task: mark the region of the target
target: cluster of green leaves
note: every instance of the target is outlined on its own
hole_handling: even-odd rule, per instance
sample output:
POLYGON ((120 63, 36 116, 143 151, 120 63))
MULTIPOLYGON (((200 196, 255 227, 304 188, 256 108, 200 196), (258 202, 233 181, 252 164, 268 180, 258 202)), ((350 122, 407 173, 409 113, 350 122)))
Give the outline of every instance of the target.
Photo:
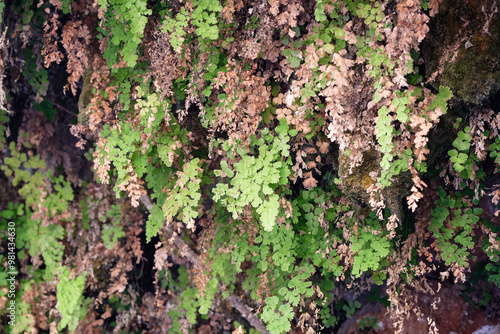
POLYGON ((100 34, 98 38, 108 37, 108 44, 103 56, 108 62, 109 67, 120 61, 119 56, 121 56, 124 62, 130 67, 134 67, 137 63, 139 55, 138 48, 144 34, 144 30, 148 19, 147 17, 153 12, 147 8, 147 1, 143 0, 99 0, 98 3, 102 11, 105 12, 104 27, 98 27, 100 34))
MULTIPOLYGON (((175 17, 175 19, 172 17, 168 17, 164 20, 162 28, 163 32, 170 34, 170 43, 175 52, 181 52, 181 47, 183 44, 186 33, 185 28, 188 26, 190 17, 186 9, 183 7, 180 11, 175 17)), ((170 11, 169 16, 173 15, 170 11)))
MULTIPOLYGON (((377 1, 371 3, 367 3, 359 2, 353 14, 363 19, 364 19, 365 24, 369 26, 370 29, 374 29, 377 27, 377 23, 382 21, 383 17, 384 17, 381 6, 381 3, 377 1)), ((351 2, 351 7, 355 7, 354 6, 356 2, 351 2)))
POLYGON ((184 164, 182 172, 178 172, 179 177, 174 187, 169 194, 163 205, 163 211, 165 215, 169 219, 176 216, 180 219, 187 225, 189 224, 190 220, 194 222, 194 218, 198 217, 197 209, 201 198, 201 193, 200 186, 201 182, 202 170, 199 166, 200 162, 199 158, 196 158, 184 164))
POLYGON ((58 276, 59 280, 57 287, 57 294, 58 308, 61 313, 62 318, 58 325, 58 329, 62 330, 67 326, 70 331, 75 331, 79 321, 85 317, 89 300, 84 300, 83 293, 85 282, 86 272, 72 279, 70 278, 71 272, 67 267, 63 266, 58 276))
MULTIPOLYGON (((26 238, 26 235, 32 234, 36 235, 37 231, 30 231, 31 226, 29 218, 33 212, 23 204, 8 202, 8 208, 0 212, 0 228, 5 231, 8 231, 8 222, 13 222, 15 225, 15 240, 17 253, 16 270, 9 269, 9 272, 17 272, 16 280, 19 284, 16 288, 15 300, 16 304, 16 321, 14 326, 5 326, 6 333, 16 334, 29 332, 34 325, 35 327, 34 318, 25 315, 32 313, 32 305, 22 298, 26 293, 30 293, 34 286, 41 283, 45 280, 45 269, 31 270, 28 272, 28 276, 19 275, 19 261, 24 260, 27 255, 24 246, 23 241, 19 242, 19 238, 26 238)), ((0 296, 6 296, 6 291, 10 290, 6 280, 9 277, 4 266, 0 266, 0 296)), ((2 233, 0 236, 1 242, 8 238, 6 233, 2 233)), ((5 307, 0 312, 3 315, 7 311, 5 307)), ((2 254, 0 260, 6 256, 2 254)))
POLYGON ((319 318, 321 319, 322 325, 326 328, 331 328, 336 326, 339 320, 335 315, 331 314, 329 303, 326 303, 326 307, 321 307, 321 308, 318 314, 319 314, 319 318))
MULTIPOLYGON (((12 156, 4 158, 4 163, 0 168, 4 172, 7 177, 12 177, 12 182, 15 188, 20 184, 23 184, 19 190, 20 195, 24 197, 26 201, 26 204, 32 206, 36 204, 41 197, 41 188, 43 188, 45 176, 42 171, 46 166, 44 161, 40 159, 38 155, 30 156, 22 151, 22 153, 17 150, 14 142, 10 142, 9 149, 12 156)), ((25 144, 28 149, 30 145, 25 144)))
POLYGON ((372 68, 366 72, 368 75, 375 79, 375 83, 383 75, 393 76, 393 71, 395 64, 393 60, 386 54, 382 48, 376 47, 372 47, 372 43, 369 43, 374 39, 381 42, 382 37, 380 34, 376 36, 376 28, 382 20, 384 16, 382 11, 381 4, 377 1, 349 1, 347 6, 354 16, 356 16, 362 19, 368 28, 364 35, 357 35, 355 45, 357 49, 356 53, 358 57, 360 56, 367 59, 372 68))
POLYGON ((455 171, 459 173, 464 179, 468 179, 473 177, 473 168, 475 164, 478 160, 474 153, 469 153, 472 137, 469 133, 471 128, 467 126, 463 131, 459 131, 456 138, 452 144, 456 149, 449 150, 448 153, 450 157, 450 161, 453 163, 453 167, 455 171))
MULTIPOLYGON (((146 236, 148 241, 156 235, 165 222, 166 217, 177 217, 181 219, 187 224, 190 219, 195 218, 198 214, 195 209, 201 199, 200 188, 200 180, 202 176, 198 169, 203 165, 199 158, 185 161, 180 145, 187 143, 187 131, 178 124, 172 114, 168 112, 168 130, 155 133, 156 137, 151 140, 151 146, 143 153, 136 153, 140 156, 134 166, 139 176, 145 175, 148 188, 152 190, 151 198, 157 200, 150 214, 146 226, 146 236), (179 172, 173 165, 174 159, 179 159, 180 165, 179 172), (182 185, 189 187, 189 193, 182 185), (165 189, 171 189, 171 192, 166 192, 165 189)), ((163 108, 158 107, 158 111, 165 112, 163 108)), ((162 121, 158 116, 156 121, 162 121)), ((147 129, 144 131, 152 131, 147 129)))
MULTIPOLYGON (((286 57, 287 62, 289 63, 292 68, 297 68, 301 65, 303 57, 303 53, 301 49, 304 42, 298 40, 291 43, 290 42, 287 36, 282 39, 283 44, 287 46, 290 45, 290 48, 283 50, 282 54, 286 57)), ((296 27, 292 29, 295 33, 295 37, 297 38, 301 36, 300 29, 296 27)))
MULTIPOLYGON (((380 164, 382 171, 378 179, 379 184, 383 187, 391 186, 390 178, 408 170, 408 160, 413 157, 416 162, 416 158, 411 150, 407 149, 403 152, 395 152, 393 140, 394 136, 398 134, 393 124, 389 109, 385 105, 378 110, 377 133, 377 139, 380 146, 380 151, 383 155, 380 164)), ((396 91, 396 96, 392 99, 391 103, 396 109, 396 120, 405 126, 409 126, 408 122, 410 121, 411 106, 408 105, 410 101, 410 97, 416 97, 417 100, 422 98, 424 92, 419 88, 414 88, 412 92, 406 91, 396 91)), ((434 98, 426 112, 435 110, 439 107, 444 114, 447 112, 447 102, 452 97, 452 93, 448 87, 440 86, 439 93, 434 96, 434 98)), ((375 91, 374 102, 381 101, 379 90, 382 88, 379 83, 375 83, 376 93, 375 91)), ((416 167, 422 172, 426 171, 425 164, 416 167)))
POLYGON ((17 1, 13 4, 14 11, 19 14, 20 14, 22 23, 23 24, 16 29, 28 29, 29 25, 34 26, 41 27, 41 26, 45 20, 44 15, 44 8, 37 6, 38 4, 33 0, 23 0, 17 1))
POLYGON ((146 89, 147 83, 143 83, 143 85, 135 87, 138 97, 131 106, 130 103, 130 92, 133 81, 127 78, 127 74, 136 73, 127 69, 119 69, 124 71, 116 72, 115 84, 122 87, 120 96, 125 110, 132 107, 139 109, 140 121, 140 126, 133 126, 125 120, 121 120, 118 127, 111 128, 109 125, 105 125, 100 135, 106 138, 107 150, 100 152, 112 162, 116 169, 117 177, 115 191, 119 193, 118 185, 128 181, 131 176, 128 169, 131 164, 139 178, 145 174, 148 163, 148 156, 154 148, 158 148, 158 153, 167 166, 170 166, 172 162, 168 158, 177 137, 180 133, 180 129, 176 127, 170 136, 158 138, 150 138, 148 144, 150 144, 149 148, 143 152, 142 148, 143 142, 141 138, 142 133, 150 134, 162 122, 164 113, 164 102, 160 102, 156 94, 146 94, 146 89), (157 145, 154 145, 156 140, 157 145))
POLYGON ((185 28, 191 23, 196 27, 195 31, 198 37, 203 40, 206 40, 205 43, 218 39, 219 35, 219 21, 217 18, 219 14, 222 10, 222 6, 218 0, 196 0, 192 2, 193 11, 190 14, 185 7, 182 7, 178 13, 173 17, 172 11, 169 12, 163 23, 162 27, 163 33, 170 33, 170 43, 175 52, 181 53, 182 49, 181 48, 187 38, 189 40, 193 37, 187 35, 185 28))
MULTIPOLYGON (((244 261, 251 261, 254 265, 244 271, 246 278, 242 286, 254 300, 259 300, 259 291, 269 289, 265 296, 265 303, 261 316, 271 333, 282 333, 290 330, 290 322, 300 301, 311 297, 314 293, 312 278, 318 271, 322 278, 319 285, 325 291, 333 289, 333 281, 343 273, 344 266, 335 250, 329 247, 332 238, 345 242, 342 230, 334 228, 325 233, 324 226, 334 227, 337 220, 342 216, 350 224, 355 225, 356 219, 344 215, 354 209, 350 206, 332 203, 332 207, 326 210, 321 206, 333 196, 342 196, 338 188, 327 192, 318 187, 308 191, 301 191, 299 195, 292 203, 292 217, 288 218, 280 225, 274 225, 269 232, 261 225, 255 238, 251 236, 245 222, 236 220, 230 221, 228 216, 232 214, 230 210, 225 214, 223 208, 217 207, 217 221, 219 228, 214 240, 214 245, 209 254, 212 261, 210 274, 212 278, 211 282, 216 288, 218 281, 228 286, 227 295, 233 290, 237 274, 242 272, 241 265, 244 261), (230 252, 219 252, 221 247, 230 249, 230 252), (264 281, 270 283, 265 283, 266 289, 261 286, 264 281), (212 283, 215 277, 217 281, 212 283)), ((368 230, 362 230, 359 235, 351 237, 354 260, 353 267, 349 269, 353 276, 358 277, 363 273, 371 271, 377 282, 381 284, 385 274, 383 270, 388 264, 386 259, 392 247, 385 234, 374 234, 368 230)), ((324 325, 334 326, 338 319, 331 314, 327 306, 320 312, 324 325)), ((375 231, 381 229, 380 223, 373 213, 361 224, 375 231)))
MULTIPOLYGON (((5 157, 1 168, 7 177, 11 179, 14 187, 20 187, 18 191, 25 203, 18 205, 9 204, 9 209, 1 212, 0 217, 16 222, 16 238, 17 258, 22 261, 29 254, 33 259, 41 255, 45 265, 44 269, 32 270, 28 274, 36 279, 21 283, 22 289, 27 288, 33 283, 37 284, 44 280, 52 280, 56 275, 60 282, 57 296, 63 318, 59 325, 59 329, 69 326, 70 330, 74 330, 78 322, 84 314, 87 308, 80 308, 83 300, 82 294, 85 281, 84 275, 78 277, 74 280, 69 280, 69 271, 63 264, 64 246, 61 242, 67 232, 64 227, 59 224, 42 225, 42 218, 35 218, 30 208, 45 208, 49 219, 57 215, 67 212, 69 203, 74 199, 73 190, 70 183, 61 176, 53 177, 51 171, 45 171, 45 162, 37 155, 20 152, 16 149, 15 145, 12 141, 9 147, 11 156, 5 157), (52 189, 52 191, 42 194, 42 189, 52 189)), ((22 312, 27 312, 30 306, 22 302, 22 293, 15 297, 20 298, 19 305, 16 309, 16 318, 20 319, 24 318, 22 312)), ((23 321, 16 324, 12 332, 21 332, 28 329, 31 325, 28 321, 23 321)), ((32 149, 29 144, 25 143, 25 149, 32 149)))
POLYGON ((447 192, 440 186, 440 197, 431 213, 431 223, 429 228, 437 242, 443 259, 448 267, 455 263, 461 266, 466 266, 470 254, 469 250, 475 245, 472 236, 472 231, 475 225, 479 220, 483 209, 477 208, 472 208, 459 197, 454 197, 446 193, 447 192))
POLYGON ((355 312, 357 308, 358 310, 361 306, 360 302, 358 301, 350 301, 352 302, 348 302, 343 305, 342 308, 346 313, 346 317, 348 318, 352 316, 355 312))
POLYGON ((489 274, 488 276, 489 280, 490 281, 500 287, 500 266, 496 265, 492 263, 488 263, 485 267, 489 274))
POLYGON ((172 328, 169 330, 173 333, 183 333, 179 319, 184 316, 185 316, 192 325, 196 324, 199 306, 200 304, 198 299, 196 290, 189 286, 189 281, 187 271, 185 267, 180 267, 178 270, 178 275, 177 279, 174 279, 169 271, 167 271, 168 275, 165 280, 167 288, 178 296, 178 307, 171 310, 168 315, 172 317, 172 328))
MULTIPOLYGON (((483 251, 487 254, 491 261, 490 263, 486 264, 484 273, 481 279, 484 278, 485 274, 488 276, 488 280, 496 285, 500 288, 500 267, 499 263, 500 259, 500 249, 495 248, 491 241, 488 237, 484 239, 482 247, 483 251)), ((492 232, 497 234, 497 236, 500 231, 500 227, 494 225, 488 221, 484 221, 484 223, 492 232)), ((499 242, 499 238, 497 237, 495 242, 499 242)), ((472 273, 476 276, 478 274, 472 273)))
MULTIPOLYGON (((379 221, 374 212, 372 212, 365 220, 365 225, 367 228, 361 228, 358 235, 351 236, 351 251, 355 254, 353 264, 352 273, 355 277, 359 277, 363 273, 369 270, 379 270, 385 263, 386 267, 389 263, 385 260, 391 249, 391 244, 389 241, 385 232, 381 232, 382 228, 379 221)), ((382 284, 382 280, 377 276, 375 275, 377 284, 382 284)))
POLYGON ((22 296, 26 294, 32 293, 33 285, 42 282, 42 278, 34 276, 35 278, 24 279, 24 278, 20 280, 19 288, 16 294, 16 323, 14 327, 9 326, 5 329, 13 334, 17 334, 26 333, 35 325, 35 320, 31 317, 27 317, 26 315, 32 313, 32 309, 31 304, 22 300, 22 296))
POLYGON ((377 322, 377 318, 375 317, 365 317, 365 318, 360 320, 359 325, 359 326, 361 330, 365 330, 371 328, 377 329, 378 327, 377 322))
POLYGON ((34 103, 35 110, 38 111, 42 112, 47 119, 51 122, 53 121, 57 111, 54 107, 54 106, 51 102, 47 100, 44 100, 39 103, 37 102, 34 103))
MULTIPOLYGON (((278 136, 273 136, 267 128, 261 132, 262 138, 252 137, 250 147, 256 147, 255 156, 247 154, 244 149, 238 148, 236 150, 241 159, 230 168, 224 160, 221 164, 222 170, 215 171, 216 175, 220 177, 224 174, 229 178, 229 184, 220 182, 214 190, 214 201, 218 202, 225 206, 235 220, 242 212, 244 207, 250 204, 260 216, 260 221, 265 231, 272 231, 279 211, 279 196, 275 192, 279 185, 287 185, 290 172, 291 160, 289 156, 289 147, 288 142, 290 138, 288 125, 285 118, 282 118, 280 124, 275 130, 278 136)), ((225 143, 224 148, 229 151, 229 146, 225 143)), ((292 135, 296 134, 296 130, 291 130, 292 135)))
MULTIPOLYGON (((66 232, 63 226, 57 224, 53 224, 46 226, 42 226, 41 218, 37 220, 32 220, 30 214, 26 223, 18 234, 16 241, 16 247, 21 250, 27 250, 32 257, 36 257, 41 254, 45 264, 44 277, 50 279, 55 276, 61 267, 64 250, 64 245, 60 242, 64 237, 66 232)), ((69 182, 64 180, 61 176, 57 178, 52 178, 48 172, 47 177, 51 180, 54 191, 46 196, 46 200, 34 205, 40 204, 46 207, 50 218, 55 214, 60 214, 67 210, 69 201, 73 200, 73 194, 71 186, 69 182)), ((27 199, 26 204, 28 205, 27 199)))
POLYGON ((46 94, 49 86, 48 73, 47 69, 38 65, 37 62, 37 55, 34 54, 32 48, 26 48, 22 50, 22 55, 25 61, 23 71, 24 76, 37 95, 41 100, 36 100, 34 103, 35 110, 43 113, 48 120, 52 122, 56 114, 56 110, 51 102, 43 98, 46 94))
POLYGON ((200 184, 202 176, 200 167, 204 165, 199 158, 183 161, 184 154, 181 149, 181 145, 187 144, 187 130, 179 125, 170 110, 170 104, 166 101, 160 101, 158 94, 150 92, 150 81, 140 82, 137 78, 144 74, 143 64, 139 64, 134 68, 121 68, 113 71, 113 84, 118 87, 120 101, 123 107, 123 119, 119 122, 119 126, 111 127, 107 124, 102 128, 101 135, 106 141, 106 149, 97 151, 112 162, 116 172, 115 190, 117 194, 121 193, 119 186, 131 181, 130 167, 139 178, 145 177, 148 186, 153 192, 152 197, 156 202, 147 222, 146 233, 148 241, 157 234, 164 222, 166 217, 182 219, 185 224, 198 216, 197 207, 201 199, 200 184), (139 124, 132 125, 129 121, 127 116, 128 112, 137 112, 139 117, 139 124), (182 170, 177 170, 173 165, 173 161, 179 159, 182 170), (131 102, 130 95, 133 89, 137 98, 131 102), (143 137, 144 133, 149 136, 146 143, 143 137), (167 126, 163 132, 159 130, 162 126, 167 126), (169 193, 164 191, 170 189, 169 193))
POLYGON ((42 67, 37 66, 37 60, 36 56, 31 48, 24 48, 22 53, 25 63, 23 70, 23 74, 25 78, 27 78, 28 82, 38 95, 41 97, 45 96, 49 85, 48 76, 48 70, 42 67))
MULTIPOLYGON (((407 149, 402 156, 395 156, 393 141, 392 143, 393 137, 396 131, 392 124, 392 120, 389 114, 390 112, 385 105, 378 110, 377 133, 377 137, 380 147, 380 151, 383 155, 380 164, 382 171, 378 181, 383 187, 391 185, 390 177, 391 177, 407 170, 408 168, 407 162, 412 153, 411 150, 407 149)), ((397 92, 403 95, 393 99, 392 104, 397 107, 397 117, 400 122, 404 124, 408 122, 409 118, 408 114, 410 111, 407 105, 410 98, 401 92, 397 92)), ((375 93, 375 101, 380 98, 375 93)))
MULTIPOLYGON (((243 284, 243 288, 249 292, 251 297, 258 301, 260 285, 264 279, 274 284, 266 284, 270 289, 266 299, 262 315, 262 319, 268 323, 268 328, 271 333, 281 333, 290 330, 290 321, 294 315, 293 308, 297 306, 301 298, 310 297, 313 293, 312 284, 309 280, 315 270, 313 264, 301 260, 298 256, 298 251, 307 248, 297 241, 297 232, 284 224, 273 226, 271 231, 258 228, 259 233, 252 242, 245 223, 240 221, 229 221, 230 211, 226 214, 217 216, 221 227, 214 239, 214 244, 230 248, 232 252, 219 252, 219 247, 213 247, 209 252, 212 262, 210 274, 213 278, 210 283, 217 287, 219 281, 227 286, 228 290, 222 295, 228 294, 233 290, 237 274, 242 272, 241 265, 246 259, 254 262, 254 267, 246 270, 246 279, 243 284)), ((314 226, 319 235, 320 233, 318 226, 314 226)), ((218 212, 224 212, 222 208, 218 208, 218 212)), ((310 237, 305 232, 305 238, 310 237)), ((209 309, 204 309, 205 313, 209 309)))
MULTIPOLYGON (((173 83, 173 89, 176 101, 179 109, 185 103, 186 89, 189 85, 201 92, 201 96, 205 109, 205 113, 200 118, 201 123, 205 126, 213 123, 216 117, 215 112, 216 107, 222 107, 227 103, 225 94, 219 94, 219 103, 208 99, 213 91, 213 79, 217 77, 219 72, 227 70, 227 54, 214 41, 218 39, 222 28, 226 28, 230 26, 219 18, 223 7, 218 0, 198 0, 192 2, 192 8, 181 7, 176 14, 172 9, 168 9, 160 29, 169 36, 169 43, 173 50, 186 58, 192 59, 192 65, 196 70, 188 72, 186 77, 177 78, 173 83), (194 41, 199 46, 194 50, 189 46, 194 41), (193 29, 186 29, 191 25, 194 29, 194 35, 187 32, 193 29), (200 83, 199 77, 204 78, 200 83), (202 62, 200 58, 207 59, 202 62)), ((234 41, 234 37, 228 35, 222 43, 223 48, 234 41)))
POLYGON ((196 32, 199 37, 203 39, 215 40, 218 38, 219 34, 218 20, 217 17, 223 8, 218 0, 194 0, 193 3, 193 11, 191 14, 191 19, 193 24, 196 28, 196 32))
POLYGON ((0 25, 3 21, 3 13, 5 6, 5 5, 4 1, 0 1, 0 25))
MULTIPOLYGON (((125 237, 125 233, 121 224, 121 206, 117 204, 113 204, 111 209, 107 212, 106 216, 111 220, 111 224, 103 225, 102 233, 102 237, 103 241, 108 249, 112 249, 119 238, 125 237)), ((104 222, 106 219, 106 217, 100 217, 100 220, 104 222)))
MULTIPOLYGON (((322 321, 323 326, 327 328, 331 328, 336 326, 341 318, 350 318, 357 310, 361 308, 361 304, 358 300, 350 301, 342 300, 336 301, 332 304, 334 311, 335 315, 331 313, 330 306, 332 303, 331 297, 327 297, 322 301, 324 302, 320 310, 319 314, 322 321)), ((334 285, 332 281, 328 280, 324 280, 329 287, 323 286, 321 291, 328 291, 333 289, 334 285)))
POLYGON ((389 115, 389 110, 384 106, 378 110, 378 115, 379 117, 377 123, 377 136, 378 142, 380 146, 380 151, 383 155, 380 164, 382 168, 382 173, 380 177, 379 183, 385 186, 390 185, 389 177, 391 176, 390 170, 393 157, 392 153, 393 151, 392 137, 395 130, 392 126, 392 121, 389 115))
POLYGON ((115 191, 119 193, 118 185, 127 182, 131 177, 128 168, 131 161, 139 177, 143 175, 143 171, 140 167, 144 168, 144 162, 136 147, 140 145, 141 141, 141 133, 138 131, 127 122, 122 122, 120 128, 116 127, 111 128, 108 124, 105 125, 101 133, 103 137, 106 137, 108 150, 105 154, 115 167, 117 174, 117 180, 115 186, 115 191))
MULTIPOLYGON (((24 204, 15 204, 9 201, 7 209, 0 211, 0 228, 7 233, 0 234, 0 242, 7 244, 10 242, 15 242, 16 234, 15 236, 15 229, 13 235, 11 230, 9 230, 9 227, 14 228, 25 223, 26 218, 24 214, 24 204), (13 223, 14 225, 9 226, 9 222, 13 223)), ((0 280, 1 283, 0 287, 7 287, 4 289, 0 289, 0 297, 7 297, 9 289, 6 283, 9 276, 6 272, 15 273, 19 273, 19 268, 18 263, 15 261, 10 263, 6 266, 0 266, 0 280)), ((7 254, 0 254, 0 263, 5 263, 8 258, 7 254)), ((13 249, 9 247, 9 253, 13 249)), ((1 310, 0 314, 2 314, 1 310)))
POLYGON ((499 164, 500 158, 500 138, 497 136, 494 141, 494 142, 489 145, 490 156, 493 160, 494 158, 495 163, 499 164))

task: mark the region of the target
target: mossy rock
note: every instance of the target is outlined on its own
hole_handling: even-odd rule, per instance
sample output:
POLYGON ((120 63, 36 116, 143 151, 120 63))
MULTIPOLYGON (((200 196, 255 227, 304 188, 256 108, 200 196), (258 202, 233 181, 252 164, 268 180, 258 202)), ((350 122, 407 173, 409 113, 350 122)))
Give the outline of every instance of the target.
MULTIPOLYGON (((377 181, 372 176, 380 175, 380 165, 381 157, 379 152, 373 149, 363 152, 363 161, 361 165, 355 168, 349 174, 350 156, 344 152, 339 152, 339 176, 344 193, 351 199, 356 207, 361 210, 365 208, 369 207, 370 194, 366 191, 370 186, 375 185, 377 181)), ((404 218, 403 201, 408 194, 412 184, 411 177, 409 172, 404 172, 391 178, 391 185, 382 190, 382 196, 386 206, 392 214, 396 215, 401 222, 404 218)))
POLYGON ((359 207, 365 207, 369 202, 369 195, 366 190, 377 182, 370 175, 370 173, 374 172, 378 173, 380 158, 378 152, 372 149, 371 150, 365 151, 363 155, 363 161, 361 165, 353 169, 352 173, 349 173, 350 157, 346 152, 339 152, 339 166, 338 175, 341 180, 344 193, 359 207))
POLYGON ((84 76, 84 80, 82 90, 78 102, 78 110, 79 108, 78 120, 80 124, 86 125, 89 119, 89 115, 87 114, 87 110, 93 96, 92 92, 93 88, 91 82, 91 77, 93 73, 91 69, 87 69, 84 76))
POLYGON ((493 0, 446 0, 439 8, 439 12, 429 23, 430 30, 423 44, 422 50, 425 66, 425 73, 427 78, 431 77, 435 72, 442 70, 433 83, 437 89, 441 85, 450 87, 457 101, 472 104, 480 104, 489 96, 497 92, 500 88, 500 11, 493 13, 493 0), (488 23, 486 14, 491 15, 488 23))

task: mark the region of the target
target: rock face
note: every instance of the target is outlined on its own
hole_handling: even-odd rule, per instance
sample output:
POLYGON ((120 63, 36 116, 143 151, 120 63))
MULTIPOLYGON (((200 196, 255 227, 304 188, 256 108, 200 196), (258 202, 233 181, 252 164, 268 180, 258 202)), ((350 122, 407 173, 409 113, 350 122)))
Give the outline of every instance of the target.
POLYGON ((87 70, 84 77, 84 81, 81 94, 80 94, 78 102, 78 110, 79 108, 78 120, 80 124, 87 124, 90 116, 86 113, 92 98, 92 90, 93 88, 91 82, 92 71, 87 70))
POLYGON ((339 165, 338 172, 345 192, 354 203, 359 207, 364 207, 368 205, 370 197, 366 190, 377 181, 369 174, 374 173, 375 177, 378 174, 380 158, 379 153, 372 149, 364 152, 363 155, 363 163, 359 166, 353 169, 351 173, 349 172, 350 158, 345 152, 339 152, 339 160, 338 158, 339 165))
MULTIPOLYGON (((376 176, 380 174, 380 153, 372 149, 363 152, 363 163, 359 166, 355 168, 349 174, 349 167, 350 163, 349 156, 343 153, 339 152, 339 177, 342 181, 343 190, 358 208, 362 209, 369 206, 370 196, 366 189, 377 183, 376 176)), ((412 184, 409 172, 405 172, 395 176, 391 179, 392 185, 381 190, 381 194, 384 200, 386 206, 392 214, 396 215, 400 221, 403 221, 404 214, 403 207, 403 199, 409 192, 412 184)))
MULTIPOLYGON (((449 286, 444 286, 435 295, 423 294, 418 294, 418 300, 417 305, 422 313, 420 318, 413 313, 404 321, 403 330, 403 334, 424 334, 431 333, 428 318, 433 319, 439 332, 449 334, 453 333, 458 334, 469 334, 492 333, 496 334, 500 333, 500 325, 498 325, 498 319, 492 319, 487 316, 484 310, 474 308, 462 298, 459 291, 449 286), (436 309, 432 309, 432 305, 436 300, 440 300, 436 305, 436 309)), ((337 334, 380 333, 393 334, 394 330, 391 325, 392 321, 387 313, 387 309, 380 303, 375 305, 371 304, 366 305, 349 318, 339 330, 337 334), (362 330, 360 324, 370 318, 376 318, 377 328, 366 329, 362 330)))
POLYGON ((498 0, 446 0, 440 5, 438 14, 429 22, 430 31, 423 43, 423 54, 426 78, 437 87, 441 85, 450 87, 458 101, 468 103, 479 104, 485 100, 490 94, 494 94, 500 87, 500 12, 498 0))

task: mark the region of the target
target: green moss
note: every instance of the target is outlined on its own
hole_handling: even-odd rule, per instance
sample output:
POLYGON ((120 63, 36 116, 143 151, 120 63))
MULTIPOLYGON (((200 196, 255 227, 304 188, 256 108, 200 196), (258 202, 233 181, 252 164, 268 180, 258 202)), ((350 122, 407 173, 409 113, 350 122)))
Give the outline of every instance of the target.
POLYGON ((491 55, 482 55, 472 51, 466 52, 454 63, 450 63, 446 65, 442 75, 441 82, 445 85, 449 86, 456 96, 460 97, 464 102, 468 103, 479 104, 491 94, 494 94, 500 87, 500 67, 497 59, 492 59, 491 55))

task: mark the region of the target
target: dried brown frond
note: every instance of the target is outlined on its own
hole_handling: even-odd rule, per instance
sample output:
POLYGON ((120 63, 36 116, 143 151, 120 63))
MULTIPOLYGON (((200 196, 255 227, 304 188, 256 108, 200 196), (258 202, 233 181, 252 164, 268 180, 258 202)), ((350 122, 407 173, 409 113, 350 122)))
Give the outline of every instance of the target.
POLYGON ((54 12, 49 20, 45 21, 44 26, 44 31, 43 38, 44 42, 42 51, 45 61, 45 67, 49 67, 51 63, 55 62, 55 63, 59 64, 64 57, 62 53, 59 50, 58 42, 59 38, 59 34, 57 32, 60 26, 59 15, 54 12))
POLYGON ((69 87, 74 96, 76 94, 77 82, 81 79, 89 65, 90 61, 90 55, 89 48, 91 41, 91 33, 88 27, 80 20, 77 21, 70 21, 64 25, 62 36, 62 45, 66 51, 68 60, 67 71, 70 75, 68 79, 68 83, 65 87, 65 91, 69 87))

